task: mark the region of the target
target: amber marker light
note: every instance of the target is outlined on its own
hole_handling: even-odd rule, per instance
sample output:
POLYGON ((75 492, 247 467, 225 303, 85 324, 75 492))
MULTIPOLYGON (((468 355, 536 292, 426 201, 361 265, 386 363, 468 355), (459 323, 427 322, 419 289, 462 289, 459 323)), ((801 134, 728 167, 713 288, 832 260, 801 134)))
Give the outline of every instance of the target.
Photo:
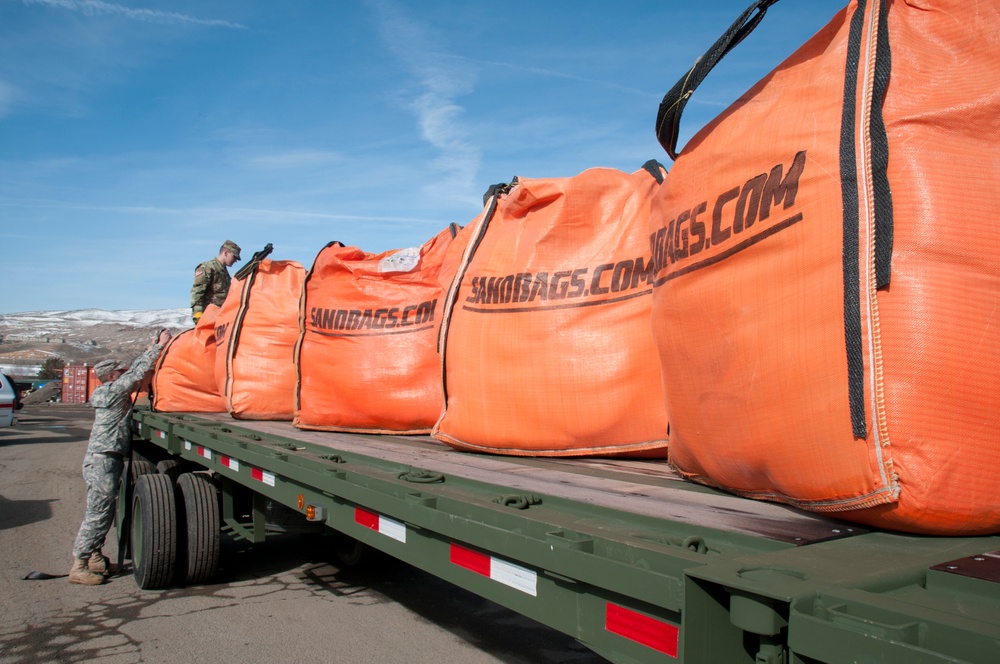
POLYGON ((325 507, 313 505, 307 505, 305 510, 307 521, 315 522, 316 521, 326 521, 326 512, 325 507))

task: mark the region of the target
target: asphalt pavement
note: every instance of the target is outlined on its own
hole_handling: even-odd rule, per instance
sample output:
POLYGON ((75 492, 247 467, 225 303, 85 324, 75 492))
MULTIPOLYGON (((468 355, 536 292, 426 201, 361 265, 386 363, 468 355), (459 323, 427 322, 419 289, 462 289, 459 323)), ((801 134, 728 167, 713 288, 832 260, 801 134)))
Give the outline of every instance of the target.
MULTIPOLYGON (((99 662, 111 664, 174 662, 312 662, 400 664, 598 664, 606 661, 568 637, 389 557, 377 553, 361 566, 344 568, 332 550, 330 538, 316 535, 276 535, 254 546, 223 536, 219 575, 209 584, 152 591, 139 590, 128 570, 103 586, 86 587, 68 583, 64 577, 41 580, 23 580, 31 571, 64 576, 71 563, 71 547, 83 513, 85 488, 80 469, 94 412, 85 405, 39 404, 24 407, 16 427, 0 429, 0 663, 99 662)), ((112 529, 104 553, 115 561, 117 533, 112 529)))

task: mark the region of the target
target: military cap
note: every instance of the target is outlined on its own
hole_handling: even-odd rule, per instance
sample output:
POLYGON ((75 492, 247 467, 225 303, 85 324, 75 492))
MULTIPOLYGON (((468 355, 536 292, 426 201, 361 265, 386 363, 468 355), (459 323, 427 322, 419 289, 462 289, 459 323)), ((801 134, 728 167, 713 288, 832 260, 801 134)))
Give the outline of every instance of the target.
POLYGON ((236 260, 241 260, 240 251, 240 247, 234 242, 230 240, 226 240, 223 244, 221 248, 223 250, 228 250, 235 256, 236 260))
POLYGON ((122 367, 118 360, 111 359, 107 359, 99 362, 94 366, 94 372, 99 379, 122 367))

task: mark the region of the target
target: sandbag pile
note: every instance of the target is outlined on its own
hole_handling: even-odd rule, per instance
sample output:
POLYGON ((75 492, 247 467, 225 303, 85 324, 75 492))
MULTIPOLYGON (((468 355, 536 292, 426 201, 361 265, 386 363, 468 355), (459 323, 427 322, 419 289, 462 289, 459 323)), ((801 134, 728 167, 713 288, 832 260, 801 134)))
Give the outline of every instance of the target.
MULTIPOLYGON (((994 196, 1000 185, 1000 101, 996 85, 1000 64, 1000 5, 989 1, 941 0, 913 3, 853 2, 814 37, 687 143, 660 191, 659 217, 650 227, 656 276, 653 320, 665 381, 673 464, 688 477, 748 496, 780 501, 872 525, 925 533, 972 534, 996 532, 1000 526, 996 488, 1000 482, 1000 344, 995 343, 1000 297, 1000 245, 987 241, 996 225, 994 196)), ((665 98, 656 124, 662 144, 673 155, 682 105, 725 48, 718 45, 665 98)), ((736 25, 727 38, 739 40, 746 34, 736 25)))
POLYGON ((460 228, 453 224, 420 247, 373 254, 332 242, 319 253, 304 284, 301 315, 302 335, 297 351, 298 376, 294 424, 299 428, 371 433, 428 434, 440 413, 443 403, 440 381, 440 362, 436 347, 445 293, 441 281, 450 282, 451 274, 442 274, 442 263, 460 228))

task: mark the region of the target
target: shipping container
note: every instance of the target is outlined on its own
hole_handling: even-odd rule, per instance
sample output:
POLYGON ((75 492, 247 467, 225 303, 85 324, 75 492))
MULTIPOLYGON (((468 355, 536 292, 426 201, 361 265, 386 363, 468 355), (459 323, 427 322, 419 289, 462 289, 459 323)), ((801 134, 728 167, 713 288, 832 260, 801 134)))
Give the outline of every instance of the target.
POLYGON ((94 368, 84 363, 83 365, 71 365, 64 367, 63 372, 61 402, 66 403, 87 403, 94 390, 101 384, 94 372, 94 368))

